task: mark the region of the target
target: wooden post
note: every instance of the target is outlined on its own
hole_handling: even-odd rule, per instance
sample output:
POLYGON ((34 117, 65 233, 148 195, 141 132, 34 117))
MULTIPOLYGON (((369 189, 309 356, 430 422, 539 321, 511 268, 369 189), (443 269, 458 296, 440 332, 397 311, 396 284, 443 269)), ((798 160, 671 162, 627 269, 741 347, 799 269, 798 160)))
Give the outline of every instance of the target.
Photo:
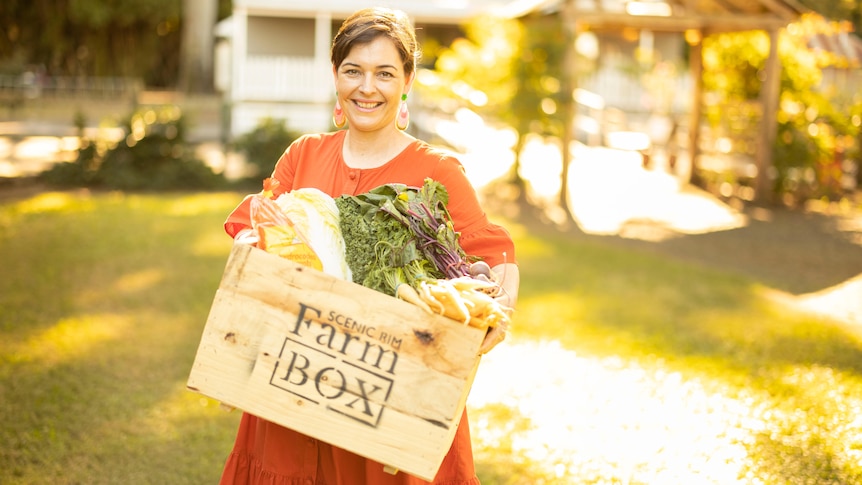
POLYGON ((761 130, 758 142, 756 160, 757 173, 755 181, 755 201, 762 203, 768 203, 772 201, 772 180, 771 173, 773 166, 773 147, 777 132, 777 115, 780 93, 781 66, 778 54, 779 30, 773 29, 769 30, 770 41, 770 50, 765 69, 766 76, 761 91, 760 96, 762 115, 760 126, 761 130))
POLYGON ((564 51, 562 85, 562 93, 566 96, 563 108, 563 131, 561 139, 562 162, 561 181, 561 190, 559 196, 560 207, 568 213, 568 193, 569 189, 568 180, 569 166, 571 162, 571 146, 575 138, 577 109, 574 95, 576 87, 576 60, 575 41, 577 33, 575 9, 573 0, 566 0, 562 12, 562 18, 564 37, 564 51))
POLYGON ((703 96, 703 74, 702 41, 703 36, 701 33, 696 42, 690 42, 690 72, 693 82, 692 96, 691 101, 688 132, 688 148, 690 164, 690 171, 688 179, 684 182, 690 182, 700 185, 700 181, 696 174, 697 160, 699 154, 700 122, 702 114, 703 96))

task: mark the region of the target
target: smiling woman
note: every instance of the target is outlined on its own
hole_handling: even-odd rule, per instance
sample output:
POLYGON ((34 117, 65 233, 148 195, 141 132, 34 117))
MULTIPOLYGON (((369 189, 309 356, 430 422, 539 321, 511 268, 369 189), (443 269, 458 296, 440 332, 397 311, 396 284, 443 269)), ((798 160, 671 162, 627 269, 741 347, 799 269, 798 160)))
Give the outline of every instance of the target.
MULTIPOLYGON (((331 53, 333 81, 337 96, 332 118, 339 132, 304 135, 290 145, 275 165, 272 176, 278 183, 272 191, 272 198, 303 188, 315 188, 335 198, 344 195, 355 196, 389 184, 400 184, 418 189, 428 178, 441 184, 449 195, 447 207, 455 233, 460 233, 460 244, 468 257, 485 261, 504 290, 498 298, 505 306, 513 307, 518 295, 519 277, 512 238, 505 228, 490 222, 459 160, 404 132, 410 119, 407 99, 413 83, 419 49, 411 22, 404 12, 382 8, 359 10, 345 21, 333 41, 331 53)), ((242 417, 234 448, 226 463, 221 483, 312 483, 334 485, 403 485, 429 483, 403 472, 392 474, 384 465, 246 413, 242 417)), ((474 485, 479 483, 474 468, 467 414, 461 417, 454 441, 432 482, 450 485, 474 485)), ((251 195, 228 216, 224 229, 239 243, 257 243, 251 228, 251 195)), ((502 324, 487 333, 482 350, 489 350, 506 336, 502 324)))

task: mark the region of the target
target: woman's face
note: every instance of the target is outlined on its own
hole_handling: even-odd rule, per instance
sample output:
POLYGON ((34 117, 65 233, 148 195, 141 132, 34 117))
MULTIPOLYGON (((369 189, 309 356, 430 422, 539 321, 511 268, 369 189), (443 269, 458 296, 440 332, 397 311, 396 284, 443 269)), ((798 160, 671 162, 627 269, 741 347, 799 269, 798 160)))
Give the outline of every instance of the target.
POLYGON ((347 117, 349 128, 363 131, 376 131, 395 127, 395 119, 399 109, 402 94, 408 92, 413 79, 406 77, 401 58, 393 42, 385 37, 379 37, 369 43, 357 45, 352 48, 339 67, 334 65, 335 86, 340 103, 347 117))

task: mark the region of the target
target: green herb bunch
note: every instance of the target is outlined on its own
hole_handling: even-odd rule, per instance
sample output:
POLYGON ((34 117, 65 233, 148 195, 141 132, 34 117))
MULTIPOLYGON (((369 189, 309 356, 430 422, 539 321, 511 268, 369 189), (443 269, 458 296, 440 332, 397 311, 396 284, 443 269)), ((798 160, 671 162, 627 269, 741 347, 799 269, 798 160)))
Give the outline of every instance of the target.
POLYGON ((422 279, 454 278, 470 274, 468 258, 458 241, 460 235, 455 231, 447 206, 449 198, 445 186, 431 179, 425 179, 423 187, 411 187, 404 184, 386 184, 356 196, 343 195, 335 199, 340 215, 340 225, 346 248, 346 260, 356 283, 393 296, 399 284, 406 283, 415 288, 422 279))

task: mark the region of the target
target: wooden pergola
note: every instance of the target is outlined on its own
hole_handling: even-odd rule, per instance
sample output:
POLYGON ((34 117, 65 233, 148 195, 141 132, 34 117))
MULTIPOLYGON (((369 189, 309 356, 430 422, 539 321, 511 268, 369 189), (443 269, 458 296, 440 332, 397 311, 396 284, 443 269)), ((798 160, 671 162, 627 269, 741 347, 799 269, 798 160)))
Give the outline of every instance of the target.
MULTIPOLYGON (((575 90, 576 57, 573 46, 576 36, 584 30, 609 31, 630 28, 649 30, 655 32, 673 32, 685 34, 690 46, 690 74, 694 83, 689 121, 689 154, 691 162, 696 164, 703 93, 702 84, 703 65, 700 39, 711 34, 727 32, 757 30, 766 31, 770 38, 770 52, 765 68, 765 77, 760 99, 763 111, 756 151, 757 176, 755 182, 755 197, 762 200, 770 195, 768 175, 772 162, 772 146, 777 133, 777 114, 780 92, 781 67, 777 51, 779 31, 808 11, 794 0, 556 0, 543 3, 536 8, 557 10, 563 16, 569 52, 566 58, 566 72, 570 74, 565 81, 565 89, 575 90)), ((563 192, 560 197, 565 197, 569 150, 564 150, 563 192)), ((573 104, 566 122, 572 123, 575 108, 573 104)), ((573 127, 565 129, 566 137, 572 137, 573 127)), ((564 146, 569 146, 570 139, 564 139, 564 146)))

